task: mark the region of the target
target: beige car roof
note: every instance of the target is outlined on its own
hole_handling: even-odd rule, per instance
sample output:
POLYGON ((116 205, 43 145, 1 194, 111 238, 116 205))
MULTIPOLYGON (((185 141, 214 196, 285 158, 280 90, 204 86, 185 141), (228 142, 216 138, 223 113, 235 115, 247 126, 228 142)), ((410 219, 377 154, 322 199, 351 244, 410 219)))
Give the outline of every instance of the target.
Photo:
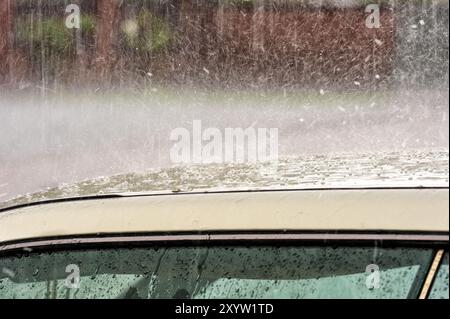
POLYGON ((19 208, 0 213, 0 242, 8 242, 26 239, 60 236, 125 233, 235 231, 284 230, 299 231, 303 230, 378 231, 415 231, 448 232, 449 226, 449 192, 447 188, 433 189, 384 189, 318 190, 243 192, 139 196, 58 202, 19 208))

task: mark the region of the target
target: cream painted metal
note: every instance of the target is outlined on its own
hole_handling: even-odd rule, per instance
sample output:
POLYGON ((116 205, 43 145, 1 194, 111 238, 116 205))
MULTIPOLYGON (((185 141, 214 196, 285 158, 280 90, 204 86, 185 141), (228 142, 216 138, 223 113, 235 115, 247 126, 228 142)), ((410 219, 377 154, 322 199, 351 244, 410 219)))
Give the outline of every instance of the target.
POLYGON ((0 213, 0 243, 29 239, 63 236, 128 233, 221 231, 252 231, 275 230, 304 231, 314 230, 367 231, 416 231, 449 232, 449 189, 422 189, 367 189, 345 190, 315 190, 184 194, 127 197, 51 203, 15 209, 0 213))

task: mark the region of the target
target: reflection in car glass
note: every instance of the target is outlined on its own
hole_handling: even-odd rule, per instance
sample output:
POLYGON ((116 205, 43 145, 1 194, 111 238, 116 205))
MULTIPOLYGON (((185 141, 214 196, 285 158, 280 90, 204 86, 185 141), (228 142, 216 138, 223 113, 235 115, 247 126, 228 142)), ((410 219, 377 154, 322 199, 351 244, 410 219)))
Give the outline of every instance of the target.
POLYGON ((182 247, 115 249, 37 253, 0 259, 0 268, 5 270, 0 281, 0 298, 166 298, 377 298, 416 298, 432 257, 432 249, 399 248, 303 247, 281 246, 277 247, 267 246, 244 247, 232 246, 212 247, 182 247))

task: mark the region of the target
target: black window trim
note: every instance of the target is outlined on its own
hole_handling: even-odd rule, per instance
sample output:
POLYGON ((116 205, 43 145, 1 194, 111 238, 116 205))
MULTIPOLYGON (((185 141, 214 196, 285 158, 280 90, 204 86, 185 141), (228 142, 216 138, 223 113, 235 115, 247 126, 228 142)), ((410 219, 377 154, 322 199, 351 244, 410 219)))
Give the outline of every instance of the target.
POLYGON ((321 231, 286 232, 280 231, 258 231, 208 232, 151 233, 133 233, 78 235, 29 239, 10 242, 0 243, 0 256, 10 252, 34 249, 39 250, 54 250, 60 248, 83 248, 94 246, 127 245, 178 244, 198 244, 215 245, 223 243, 229 244, 238 243, 236 244, 249 243, 255 244, 280 243, 284 244, 290 242, 319 245, 332 245, 336 243, 347 245, 366 245, 370 242, 377 242, 385 246, 401 246, 405 245, 409 246, 445 248, 449 243, 449 233, 417 232, 350 232, 338 231, 332 232, 328 231, 321 231))

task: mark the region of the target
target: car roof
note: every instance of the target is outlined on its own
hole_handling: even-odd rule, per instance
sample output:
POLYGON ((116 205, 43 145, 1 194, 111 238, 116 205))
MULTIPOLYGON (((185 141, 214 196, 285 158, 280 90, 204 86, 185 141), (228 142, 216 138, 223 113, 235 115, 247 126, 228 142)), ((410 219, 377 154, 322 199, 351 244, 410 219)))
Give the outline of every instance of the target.
POLYGON ((390 152, 358 152, 322 154, 305 154, 300 156, 284 157, 275 162, 204 164, 192 165, 176 165, 171 167, 151 169, 147 171, 92 178, 75 182, 62 183, 58 181, 58 186, 14 197, 13 191, 0 197, 0 209, 39 201, 73 197, 123 193, 153 193, 230 191, 329 188, 366 188, 419 187, 449 187, 449 151, 435 149, 430 151, 407 150, 390 152))
POLYGON ((165 232, 261 231, 272 230, 289 231, 374 231, 449 232, 449 195, 448 188, 395 188, 393 189, 338 189, 205 193, 137 196, 62 201, 30 206, 0 212, 0 243, 37 238, 46 238, 60 236, 165 232))

